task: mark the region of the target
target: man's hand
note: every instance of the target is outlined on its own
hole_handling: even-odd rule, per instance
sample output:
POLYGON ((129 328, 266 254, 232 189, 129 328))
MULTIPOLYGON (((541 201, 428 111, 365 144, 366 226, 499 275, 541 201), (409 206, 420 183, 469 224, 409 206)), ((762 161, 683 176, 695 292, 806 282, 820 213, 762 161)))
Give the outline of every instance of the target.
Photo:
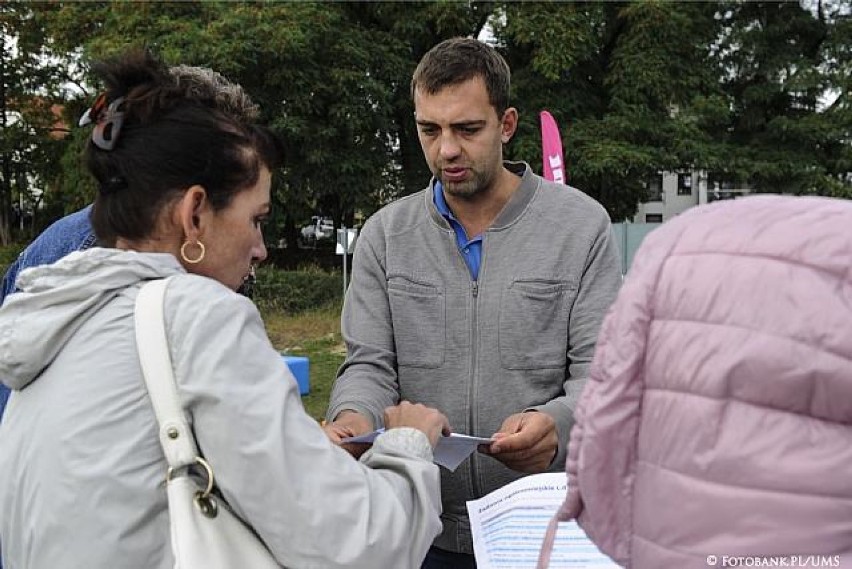
POLYGON ((356 459, 369 449, 371 445, 364 443, 353 443, 341 444, 342 439, 368 433, 374 430, 371 421, 362 414, 352 410, 343 410, 335 419, 332 423, 325 424, 322 428, 329 439, 335 444, 339 446, 351 454, 356 459))
POLYGON ((499 431, 492 436, 493 442, 489 445, 481 445, 480 450, 498 460, 513 470, 526 473, 537 473, 545 471, 550 465, 555 457, 558 447, 558 439, 554 420, 547 413, 533 411, 513 414, 504 421, 499 431))

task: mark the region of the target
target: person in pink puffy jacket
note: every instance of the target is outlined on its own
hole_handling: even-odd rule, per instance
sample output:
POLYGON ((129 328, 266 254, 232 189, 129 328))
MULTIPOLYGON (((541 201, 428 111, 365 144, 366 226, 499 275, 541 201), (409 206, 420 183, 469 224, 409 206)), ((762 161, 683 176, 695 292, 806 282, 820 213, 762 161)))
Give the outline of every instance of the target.
POLYGON ((596 545, 619 564, 636 569, 779 566, 852 567, 852 201, 818 198, 757 196, 698 208, 677 217, 646 237, 617 299, 603 323, 589 380, 578 407, 567 458, 569 492, 547 535, 538 567, 547 567, 556 520, 576 519, 596 545))

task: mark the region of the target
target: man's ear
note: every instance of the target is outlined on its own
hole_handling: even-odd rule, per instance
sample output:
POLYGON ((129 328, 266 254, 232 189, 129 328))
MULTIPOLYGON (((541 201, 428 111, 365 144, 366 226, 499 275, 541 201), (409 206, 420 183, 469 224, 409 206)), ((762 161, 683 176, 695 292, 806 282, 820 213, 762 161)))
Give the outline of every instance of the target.
POLYGON ((199 185, 194 185, 187 190, 179 201, 176 211, 178 217, 177 221, 183 232, 187 240, 191 242, 197 242, 203 234, 206 227, 206 219, 210 209, 210 205, 204 187, 199 185))
POLYGON ((515 134, 518 124, 518 113, 515 107, 509 107, 504 112, 501 121, 501 140, 503 144, 508 143, 515 134))

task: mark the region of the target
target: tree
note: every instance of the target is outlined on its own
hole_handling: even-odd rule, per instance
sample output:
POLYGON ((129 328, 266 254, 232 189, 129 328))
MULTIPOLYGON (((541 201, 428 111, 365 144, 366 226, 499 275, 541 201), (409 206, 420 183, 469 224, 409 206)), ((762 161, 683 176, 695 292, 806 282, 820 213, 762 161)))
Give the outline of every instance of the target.
MULTIPOLYGON (((24 53, 72 54, 56 59, 54 76, 42 76, 43 56, 9 63, 4 50, 4 77, 10 68, 29 85, 55 85, 59 71, 81 84, 87 83, 72 67, 135 46, 149 45, 170 62, 210 66, 243 85, 262 108, 263 118, 284 138, 287 157, 285 166, 274 178, 276 227, 271 240, 283 235, 295 246, 298 226, 316 214, 331 215, 337 224, 351 225, 356 210, 368 215, 388 200, 421 189, 429 175, 417 138, 409 87, 412 72, 422 55, 439 41, 454 36, 479 36, 486 27, 513 70, 512 100, 522 115, 517 135, 507 149, 507 158, 524 160, 540 170, 539 111, 549 109, 562 127, 570 182, 602 201, 615 221, 631 217, 644 193, 644 182, 658 170, 700 169, 749 181, 761 189, 849 196, 850 176, 850 48, 852 36, 848 7, 839 0, 807 0, 813 4, 729 2, 677 3, 643 0, 630 2, 230 3, 6 3, 2 8, 4 22, 15 17, 14 32, 26 38, 24 53)), ((89 190, 77 157, 84 139, 75 135, 61 144, 66 151, 60 176, 48 196, 56 204, 82 203, 89 190)), ((4 176, 4 205, 9 203, 10 176, 4 176)), ((10 155, 9 135, 4 127, 3 156, 10 155)), ((83 109, 73 98, 65 104, 71 113, 83 109)), ((8 89, 23 82, 3 80, 8 89)))
POLYGON ((615 221, 631 217, 644 190, 644 183, 656 170, 695 166, 706 160, 703 142, 707 137, 697 125, 702 109, 719 94, 709 56, 714 30, 712 4, 688 4, 649 1, 628 3, 524 4, 506 3, 504 17, 497 19, 496 33, 514 70, 514 99, 522 114, 518 138, 511 155, 541 164, 538 137, 538 111, 548 108, 568 135, 563 141, 570 182, 602 201, 615 221))
POLYGON ((758 2, 729 4, 722 17, 723 35, 720 43, 724 67, 731 72, 723 84, 733 109, 723 140, 737 159, 732 163, 735 175, 750 182, 759 191, 818 194, 852 197, 852 141, 852 110, 848 96, 852 65, 852 27, 848 5, 818 1, 812 8, 795 3, 758 2), (825 96, 835 97, 831 104, 823 105, 825 96))
POLYGON ((431 175, 422 153, 414 119, 414 107, 410 91, 411 78, 418 62, 427 51, 442 40, 457 36, 478 37, 486 25, 494 9, 494 2, 463 3, 451 2, 417 3, 389 2, 362 2, 350 4, 352 15, 360 26, 381 31, 393 55, 384 61, 384 77, 391 89, 390 108, 392 112, 392 127, 389 133, 392 141, 391 185, 383 196, 384 199, 410 194, 423 188, 431 175))
MULTIPOLYGON (((156 37, 155 47, 167 61, 211 66, 244 86, 261 107, 266 121, 284 138, 287 156, 285 168, 275 178, 275 194, 283 232, 295 246, 297 224, 318 211, 351 225, 356 208, 370 214, 386 197, 399 195, 400 180, 410 169, 416 173, 418 188, 426 177, 419 175, 424 167, 413 168, 411 105, 408 101, 408 80, 414 64, 409 43, 399 40, 404 27, 422 29, 416 18, 424 17, 436 33, 453 34, 461 27, 468 29, 470 17, 456 25, 458 13, 480 10, 457 5, 297 3, 241 4, 228 3, 174 4, 139 2, 131 4, 86 4, 38 5, 36 9, 51 40, 69 50, 82 46, 85 61, 99 58, 156 37)), ((431 36, 418 49, 424 52, 432 44, 431 36)))
POLYGON ((60 138, 64 127, 57 124, 62 122, 62 100, 59 93, 59 74, 49 47, 42 43, 42 31, 27 5, 17 2, 0 3, 0 125, 2 132, 0 136, 0 243, 6 246, 12 239, 11 215, 13 203, 32 202, 37 199, 37 190, 42 190, 59 175, 58 160, 61 150, 60 138))

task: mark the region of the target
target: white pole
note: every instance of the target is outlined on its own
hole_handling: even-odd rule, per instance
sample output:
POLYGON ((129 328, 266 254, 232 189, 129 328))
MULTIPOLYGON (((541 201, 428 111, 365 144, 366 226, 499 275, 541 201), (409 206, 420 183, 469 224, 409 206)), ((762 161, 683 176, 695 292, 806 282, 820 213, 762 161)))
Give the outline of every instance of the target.
POLYGON ((346 291, 347 287, 347 274, 348 240, 348 231, 345 225, 342 228, 342 237, 343 259, 343 297, 345 298, 346 291))

